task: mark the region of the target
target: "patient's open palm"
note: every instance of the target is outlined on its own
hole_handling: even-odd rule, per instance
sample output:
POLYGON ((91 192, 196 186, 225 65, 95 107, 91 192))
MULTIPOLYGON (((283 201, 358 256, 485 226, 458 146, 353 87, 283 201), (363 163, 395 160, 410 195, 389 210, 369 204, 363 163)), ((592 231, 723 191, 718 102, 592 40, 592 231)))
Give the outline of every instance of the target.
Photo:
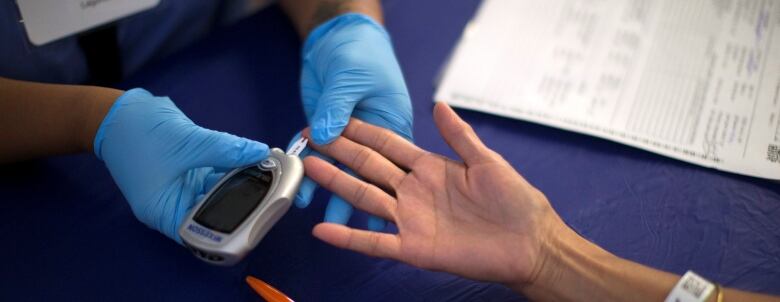
POLYGON ((344 173, 324 161, 314 158, 306 158, 306 170, 311 178, 360 208, 396 223, 399 230, 398 234, 387 234, 351 229, 344 226, 326 223, 318 225, 314 231, 315 236, 336 246, 376 256, 397 259, 423 268, 445 271, 481 280, 504 282, 528 282, 533 280, 541 265, 540 244, 558 218, 543 195, 523 179, 505 160, 482 144, 471 129, 446 105, 436 105, 435 118, 443 137, 463 159, 462 163, 422 150, 389 131, 354 120, 341 137, 329 145, 314 147, 351 168, 374 185, 368 184, 344 173))

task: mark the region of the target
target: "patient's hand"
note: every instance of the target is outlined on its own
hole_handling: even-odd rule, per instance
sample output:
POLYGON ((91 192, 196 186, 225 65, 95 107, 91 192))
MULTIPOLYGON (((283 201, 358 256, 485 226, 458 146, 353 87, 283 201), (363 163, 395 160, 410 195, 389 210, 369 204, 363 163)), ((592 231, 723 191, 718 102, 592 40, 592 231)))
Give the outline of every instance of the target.
POLYGON ((390 131, 353 119, 343 135, 330 144, 313 148, 348 166, 373 184, 364 182, 343 172, 327 162, 314 157, 306 157, 305 172, 314 180, 359 208, 395 223, 399 230, 397 235, 353 229, 337 224, 321 223, 312 230, 315 236, 333 245, 374 256, 391 258, 423 268, 449 272, 475 279, 515 284, 533 282, 541 270, 547 251, 547 239, 560 228, 566 228, 543 194, 528 183, 499 155, 486 147, 476 135, 469 125, 460 119, 449 106, 439 103, 434 110, 434 118, 442 136, 464 162, 455 161, 423 150, 390 131))

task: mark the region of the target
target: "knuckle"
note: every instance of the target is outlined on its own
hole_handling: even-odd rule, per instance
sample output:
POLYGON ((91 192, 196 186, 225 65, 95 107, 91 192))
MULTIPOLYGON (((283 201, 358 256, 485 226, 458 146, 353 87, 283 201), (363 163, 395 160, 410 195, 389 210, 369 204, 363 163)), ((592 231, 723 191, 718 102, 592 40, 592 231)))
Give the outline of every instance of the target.
POLYGON ((400 186, 403 181, 404 177, 403 175, 395 174, 394 174, 389 177, 388 182, 391 187, 391 188, 396 189, 400 186))
POLYGON ((379 244, 380 238, 378 234, 374 233, 370 233, 369 236, 369 253, 372 255, 377 255, 378 251, 379 244))
POLYGON ((368 149, 364 148, 361 148, 353 159, 352 166, 356 170, 361 170, 367 162, 371 154, 368 149))
POLYGON ((354 238, 354 232, 349 232, 347 237, 344 243, 343 247, 354 249, 356 248, 354 238))
POLYGON ((335 182, 336 179, 338 175, 336 171, 331 170, 330 172, 326 173, 324 181, 324 186, 329 189, 333 189, 335 182))
POLYGON ((391 137, 395 134, 391 131, 387 129, 382 128, 382 129, 375 140, 377 148, 380 152, 385 152, 389 144, 391 137))
POLYGON ((354 194, 354 196, 353 200, 355 201, 355 205, 359 207, 363 205, 365 203, 365 199, 367 195, 368 189, 368 185, 364 183, 360 184, 362 185, 359 185, 354 194))

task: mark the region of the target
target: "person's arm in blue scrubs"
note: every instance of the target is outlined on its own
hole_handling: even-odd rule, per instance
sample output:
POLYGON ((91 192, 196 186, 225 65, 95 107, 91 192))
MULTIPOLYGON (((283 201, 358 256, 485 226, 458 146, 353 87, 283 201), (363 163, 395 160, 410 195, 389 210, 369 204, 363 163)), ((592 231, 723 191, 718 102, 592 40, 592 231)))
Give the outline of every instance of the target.
MULTIPOLYGON (((662 301, 681 277, 618 257, 582 237, 563 222, 543 193, 527 181, 501 156, 483 144, 472 128, 444 103, 438 103, 434 109, 434 120, 443 138, 460 158, 452 159, 423 150, 406 140, 383 129, 355 120, 344 130, 344 135, 330 144, 314 148, 348 166, 369 181, 362 181, 315 157, 304 158, 306 174, 323 186, 364 210, 394 222, 398 228, 397 235, 361 230, 330 223, 319 223, 313 230, 314 236, 332 245, 373 256, 393 259, 431 270, 447 272, 474 279, 504 284, 534 301, 662 301)), ((726 301, 780 301, 780 298, 722 287, 721 297, 726 301)), ((715 302, 718 295, 713 293, 706 301, 715 302)))
POLYGON ((0 78, 0 163, 4 163, 51 155, 81 152, 94 152, 95 156, 103 161, 138 219, 151 228, 159 231, 177 242, 181 242, 177 230, 189 210, 230 169, 255 163, 267 157, 269 152, 268 146, 259 142, 229 134, 199 127, 177 108, 170 98, 155 96, 143 89, 137 88, 126 91, 90 86, 44 84, 0 78))
MULTIPOLYGON (((384 27, 380 3, 376 0, 281 0, 282 7, 288 14, 304 41, 302 52, 302 67, 300 85, 304 112, 312 130, 311 141, 320 144, 327 144, 340 135, 351 117, 356 117, 370 123, 390 130, 408 140, 412 141, 412 107, 402 72, 395 56, 390 36, 384 27)), ((345 224, 352 214, 352 206, 334 194, 326 208, 325 221, 345 224)), ((306 177, 303 182, 294 203, 299 207, 307 207, 317 185, 306 177)), ((374 230, 384 229, 385 221, 376 217, 370 217, 368 227, 374 230)))

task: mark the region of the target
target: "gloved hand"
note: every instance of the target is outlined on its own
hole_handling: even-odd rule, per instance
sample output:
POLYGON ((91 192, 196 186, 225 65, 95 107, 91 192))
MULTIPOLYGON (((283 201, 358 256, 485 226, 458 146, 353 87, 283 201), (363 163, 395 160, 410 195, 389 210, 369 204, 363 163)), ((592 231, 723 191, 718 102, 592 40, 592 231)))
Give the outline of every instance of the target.
POLYGON ((258 162, 269 155, 268 145, 247 139, 197 126, 179 110, 169 98, 154 96, 145 90, 137 88, 126 92, 116 100, 97 131, 94 142, 94 150, 97 157, 103 160, 120 189, 129 203, 135 216, 146 225, 181 243, 178 228, 187 213, 224 174, 228 169, 258 162))
MULTIPOLYGON (((383 27, 365 15, 357 14, 344 14, 319 26, 311 32, 305 43, 303 50, 303 65, 301 79, 301 89, 305 114, 311 127, 311 139, 318 144, 327 144, 339 136, 348 123, 351 115, 369 123, 389 129, 407 139, 412 141, 412 107, 402 73, 394 54, 389 35, 383 27)), ((333 194, 326 210, 325 221, 345 224, 352 213, 352 206, 339 197, 333 194)), ((310 202, 317 184, 305 177, 294 203, 300 208, 306 207, 310 202)), ((368 227, 373 230, 384 229, 385 222, 379 218, 371 217, 368 227)))

